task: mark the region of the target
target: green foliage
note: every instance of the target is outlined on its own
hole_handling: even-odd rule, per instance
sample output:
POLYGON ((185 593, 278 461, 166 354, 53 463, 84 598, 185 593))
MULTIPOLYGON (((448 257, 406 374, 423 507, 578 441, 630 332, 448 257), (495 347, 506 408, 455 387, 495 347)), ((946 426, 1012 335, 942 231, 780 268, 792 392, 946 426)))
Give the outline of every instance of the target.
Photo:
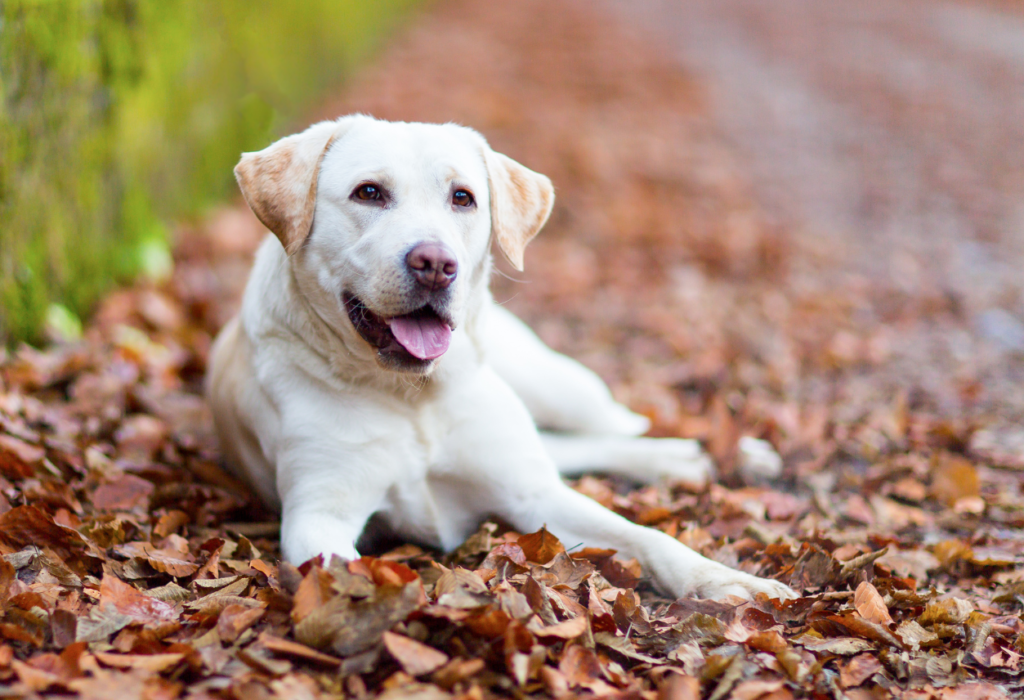
POLYGON ((306 0, 300 3, 279 3, 266 0, 0 0, 0 241, 0 340, 37 339, 47 308, 54 302, 81 316, 110 285, 130 279, 167 246, 166 221, 195 214, 233 192, 231 170, 241 151, 259 148, 309 108, 311 100, 338 84, 374 43, 416 0, 306 0))

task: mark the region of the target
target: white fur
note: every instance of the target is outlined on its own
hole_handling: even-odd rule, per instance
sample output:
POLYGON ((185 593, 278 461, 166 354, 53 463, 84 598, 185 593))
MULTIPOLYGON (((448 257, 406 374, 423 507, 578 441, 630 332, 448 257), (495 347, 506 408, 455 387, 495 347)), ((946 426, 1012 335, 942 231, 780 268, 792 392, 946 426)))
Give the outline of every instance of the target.
MULTIPOLYGON (((525 533, 545 525, 564 542, 616 548, 625 556, 636 556, 658 586, 677 596, 794 595, 785 585, 745 574, 706 559, 665 534, 629 522, 563 484, 559 474, 592 469, 618 472, 645 482, 664 477, 701 481, 710 477, 711 464, 694 441, 640 438, 649 422, 614 401, 600 378, 578 363, 547 348, 524 324, 493 302, 487 286, 491 268, 491 198, 516 194, 490 191, 488 145, 476 132, 452 125, 392 123, 356 116, 343 118, 320 166, 312 230, 291 255, 270 235, 259 250, 239 316, 223 329, 213 350, 207 391, 227 460, 265 501, 282 509, 282 551, 288 560, 298 563, 318 554, 357 557, 355 543, 371 515, 379 512, 399 535, 450 549, 460 544, 486 516, 497 515, 525 533), (425 371, 413 374, 384 368, 350 322, 340 295, 352 291, 379 315, 402 313, 403 251, 424 239, 445 244, 456 254, 460 269, 452 290, 450 309, 455 326, 449 350, 425 371), (394 199, 388 207, 369 207, 349 196, 366 179, 386 183, 394 199), (473 192, 478 206, 464 212, 451 206, 452 182, 473 192)), ((535 187, 551 189, 539 174, 535 187)))

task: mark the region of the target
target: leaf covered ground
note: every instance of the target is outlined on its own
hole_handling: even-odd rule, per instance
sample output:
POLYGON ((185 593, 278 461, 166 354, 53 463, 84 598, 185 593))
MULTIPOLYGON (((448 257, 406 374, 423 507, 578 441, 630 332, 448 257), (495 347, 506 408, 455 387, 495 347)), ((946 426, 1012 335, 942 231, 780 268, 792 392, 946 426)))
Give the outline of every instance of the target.
POLYGON ((312 561, 297 567, 278 561, 277 521, 223 471, 200 387, 211 338, 233 312, 262 228, 239 206, 179 230, 173 277, 117 292, 103 302, 81 341, 9 352, 0 365, 0 695, 108 698, 508 697, 589 695, 640 698, 1002 698, 1023 693, 1024 620, 1024 459, 1009 416, 984 401, 984 387, 939 364, 934 384, 907 387, 891 370, 891 356, 908 322, 956 325, 945 300, 871 288, 843 276, 833 253, 766 219, 748 192, 741 160, 717 134, 701 84, 665 59, 659 47, 581 3, 526 0, 506 6, 448 2, 429 9, 322 116, 360 110, 388 118, 461 121, 483 130, 495 147, 553 177, 560 199, 551 223, 528 251, 526 279, 495 278, 496 297, 532 323, 548 343, 589 363, 611 383, 618 397, 653 418, 656 434, 699 438, 714 456, 723 477, 705 489, 688 483, 643 487, 596 475, 579 479, 575 488, 634 521, 663 530, 713 559, 786 582, 803 595, 796 602, 669 600, 650 587, 636 563, 545 532, 517 533, 490 522, 450 555, 404 543, 354 562, 312 561), (753 469, 737 446, 744 435, 768 440, 784 459, 781 475, 753 469), (886 308, 883 324, 863 308, 886 308))

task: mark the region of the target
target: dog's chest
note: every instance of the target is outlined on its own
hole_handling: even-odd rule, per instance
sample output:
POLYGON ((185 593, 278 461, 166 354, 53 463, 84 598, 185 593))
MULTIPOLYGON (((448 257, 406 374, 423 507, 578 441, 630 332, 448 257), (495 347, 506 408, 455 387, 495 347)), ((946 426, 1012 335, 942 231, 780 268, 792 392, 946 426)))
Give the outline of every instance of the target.
POLYGON ((415 441, 414 449, 420 457, 415 473, 408 475, 412 477, 425 478, 432 469, 437 467, 444 457, 447 439, 451 431, 451 418, 437 402, 431 402, 420 407, 411 417, 411 426, 415 441))

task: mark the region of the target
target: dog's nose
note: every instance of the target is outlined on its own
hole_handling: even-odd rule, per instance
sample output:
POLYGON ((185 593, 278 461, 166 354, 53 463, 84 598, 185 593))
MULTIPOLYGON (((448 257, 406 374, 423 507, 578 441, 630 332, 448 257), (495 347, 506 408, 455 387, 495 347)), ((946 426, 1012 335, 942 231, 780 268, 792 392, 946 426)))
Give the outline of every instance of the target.
POLYGON ((406 257, 406 263, 412 274, 419 284, 433 291, 447 288, 457 276, 458 264, 454 254, 446 245, 438 243, 420 243, 410 250, 406 257))

